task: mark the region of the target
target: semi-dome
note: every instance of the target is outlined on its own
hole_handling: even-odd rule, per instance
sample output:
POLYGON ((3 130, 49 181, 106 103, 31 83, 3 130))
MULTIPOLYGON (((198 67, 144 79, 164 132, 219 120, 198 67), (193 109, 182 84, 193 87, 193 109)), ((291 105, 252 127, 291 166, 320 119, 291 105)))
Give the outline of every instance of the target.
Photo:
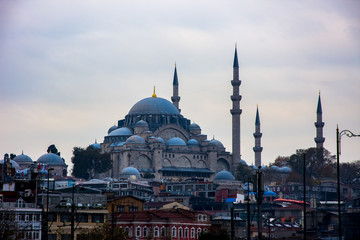
POLYGON ((64 161, 61 157, 56 154, 52 153, 47 153, 43 155, 38 158, 37 163, 42 163, 48 165, 57 165, 66 166, 65 162, 64 161))
POLYGON ((246 166, 248 166, 245 160, 241 159, 240 160, 240 164, 246 166))
POLYGON ((160 143, 166 144, 165 143, 165 141, 160 137, 155 137, 153 141, 153 142, 160 143))
POLYGON ((109 134, 113 131, 119 128, 117 127, 119 126, 113 125, 115 126, 110 127, 108 131, 108 135, 109 134))
POLYGON ((31 158, 28 156, 22 153, 21 155, 16 156, 13 160, 18 163, 31 163, 33 162, 31 158))
POLYGON ((126 140, 126 143, 139 144, 144 144, 146 143, 144 139, 145 138, 140 137, 142 136, 136 135, 134 135, 130 137, 126 140))
POLYGON ((234 181, 235 179, 231 172, 224 170, 223 170, 219 172, 215 175, 214 180, 215 181, 234 181))
POLYGON ((195 139, 190 139, 187 143, 188 146, 199 146, 199 142, 195 139))
POLYGON ((196 130, 201 130, 200 126, 198 124, 194 123, 193 123, 189 125, 189 129, 192 130, 198 129, 196 130))
POLYGON ((281 173, 290 173, 291 172, 291 168, 287 167, 282 167, 279 169, 281 173))
POLYGON ((130 110, 128 114, 131 115, 155 114, 178 115, 180 115, 180 113, 176 107, 169 101, 165 99, 158 97, 150 97, 141 100, 134 105, 130 110))
MULTIPOLYGON (((13 167, 16 171, 20 170, 20 166, 19 165, 16 161, 12 160, 10 160, 10 162, 12 166, 12 169, 13 167)), ((0 164, 3 165, 4 163, 4 159, 2 159, 1 161, 0 159, 0 164)))
POLYGON ((168 146, 186 146, 186 144, 184 140, 178 137, 175 137, 170 139, 166 142, 167 147, 168 146))
POLYGON ((148 123, 146 121, 142 120, 141 120, 137 122, 136 123, 134 127, 149 127, 148 123))
POLYGON ((216 146, 220 148, 224 148, 223 144, 218 140, 214 139, 212 139, 209 143, 210 146, 216 146))
POLYGON ((123 127, 119 128, 115 130, 114 130, 111 132, 110 133, 108 136, 130 136, 132 135, 132 131, 128 128, 126 127, 123 127))
POLYGON ((99 143, 96 142, 90 145, 90 146, 94 148, 95 149, 100 149, 101 148, 99 143))
POLYGON ((123 169, 121 173, 124 175, 130 175, 128 176, 134 175, 138 177, 140 177, 140 173, 136 168, 132 167, 127 167, 123 169))

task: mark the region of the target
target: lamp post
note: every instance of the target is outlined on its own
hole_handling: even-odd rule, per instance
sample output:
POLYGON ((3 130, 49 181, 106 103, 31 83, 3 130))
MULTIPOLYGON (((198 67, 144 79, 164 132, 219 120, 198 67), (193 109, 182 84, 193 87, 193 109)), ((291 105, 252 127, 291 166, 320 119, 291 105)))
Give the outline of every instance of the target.
POLYGON ((54 169, 55 168, 50 168, 49 170, 48 168, 47 184, 47 190, 46 207, 47 210, 46 211, 45 224, 47 224, 43 227, 45 227, 46 236, 45 234, 45 240, 49 239, 48 238, 48 220, 49 204, 49 181, 50 171, 53 171, 54 169))
POLYGON ((341 153, 340 146, 341 148, 341 137, 345 135, 346 136, 350 138, 353 137, 360 137, 360 133, 359 135, 355 134, 348 130, 342 130, 340 133, 337 125, 336 132, 336 136, 337 156, 337 189, 338 207, 338 211, 339 231, 339 240, 343 239, 342 238, 342 232, 341 225, 342 227, 341 220, 341 208, 340 189, 340 182, 339 161, 339 157, 341 153))
MULTIPOLYGON (((74 221, 75 223, 75 200, 74 198, 75 188, 79 187, 79 185, 76 185, 74 181, 74 185, 72 187, 72 196, 71 213, 71 240, 74 240, 75 225, 74 221)), ((85 188, 81 187, 80 190, 85 188)))

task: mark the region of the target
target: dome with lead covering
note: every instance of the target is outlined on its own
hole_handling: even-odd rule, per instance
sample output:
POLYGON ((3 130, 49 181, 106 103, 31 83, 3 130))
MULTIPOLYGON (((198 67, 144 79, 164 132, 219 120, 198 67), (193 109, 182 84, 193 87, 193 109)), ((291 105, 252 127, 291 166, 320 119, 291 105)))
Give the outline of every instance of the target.
POLYGON ((192 130, 196 129, 201 130, 200 126, 198 124, 194 123, 193 123, 189 125, 189 129, 192 130))
MULTIPOLYGON (((19 165, 16 161, 12 160, 10 160, 10 161, 12 168, 13 168, 17 171, 20 170, 20 166, 19 165)), ((4 163, 4 159, 2 159, 1 161, 0 159, 0 164, 3 165, 4 163)))
POLYGON ((170 139, 166 142, 167 147, 168 146, 186 146, 186 144, 184 140, 178 137, 175 137, 170 139))
POLYGON ((142 120, 138 121, 135 125, 135 127, 149 127, 148 123, 146 121, 142 120))
POLYGON ((65 162, 64 161, 61 157, 56 154, 52 153, 47 153, 43 155, 37 160, 37 163, 42 163, 48 165, 57 165, 66 166, 65 162))
POLYGON ((224 170, 223 170, 219 172, 215 175, 214 180, 215 181, 234 181, 235 179, 231 172, 224 170))
POLYGON ((211 146, 216 146, 220 148, 224 148, 223 144, 218 140, 214 139, 210 141, 209 144, 211 146))
POLYGON ((121 173, 124 175, 130 175, 128 176, 134 175, 138 177, 140 177, 140 173, 136 168, 132 167, 127 167, 123 169, 121 173))
POLYGON ((119 128, 115 130, 114 130, 111 132, 110 133, 108 136, 130 136, 132 135, 132 131, 128 128, 126 127, 123 127, 119 128))
POLYGON ((119 126, 113 125, 115 126, 110 127, 108 131, 108 135, 109 134, 113 131, 119 128, 117 127, 119 126))
POLYGON ((13 160, 18 163, 31 163, 33 162, 31 158, 29 156, 22 154, 17 156, 13 159, 13 160))
POLYGON ((145 138, 140 137, 142 136, 136 135, 134 135, 130 137, 126 140, 127 145, 128 143, 135 144, 144 144, 146 143, 144 139, 145 138))
POLYGON ((178 109, 169 101, 165 99, 158 97, 150 97, 141 100, 134 105, 130 110, 128 114, 131 115, 157 114, 176 115, 180 115, 180 113, 178 109))
POLYGON ((199 142, 195 139, 190 139, 187 143, 188 146, 199 146, 199 142))

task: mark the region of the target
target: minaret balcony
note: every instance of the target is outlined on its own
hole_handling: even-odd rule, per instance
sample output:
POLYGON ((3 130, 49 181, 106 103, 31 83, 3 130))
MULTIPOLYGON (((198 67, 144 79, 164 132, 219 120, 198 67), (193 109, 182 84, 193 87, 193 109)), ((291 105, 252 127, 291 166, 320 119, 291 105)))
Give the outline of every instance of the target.
POLYGON ((256 146, 254 148, 253 146, 253 151, 256 152, 262 152, 263 148, 264 147, 256 146))
POLYGON ((231 98, 232 101, 240 101, 242 98, 242 96, 240 95, 237 96, 235 95, 236 96, 232 95, 231 98))
POLYGON ((320 127, 324 127, 324 124, 326 123, 322 122, 316 122, 314 123, 316 128, 320 127))
POLYGON ((315 140, 314 141, 317 143, 324 143, 325 139, 324 137, 317 137, 313 139, 315 140))
POLYGON ((255 133, 252 135, 256 138, 258 138, 262 137, 262 133, 255 133))
POLYGON ((230 112, 232 115, 238 115, 242 113, 242 109, 231 109, 230 112))
POLYGON ((231 82, 232 86, 240 86, 241 84, 241 80, 232 80, 231 82))
POLYGON ((172 102, 179 102, 180 101, 180 97, 178 96, 172 96, 171 98, 172 102))

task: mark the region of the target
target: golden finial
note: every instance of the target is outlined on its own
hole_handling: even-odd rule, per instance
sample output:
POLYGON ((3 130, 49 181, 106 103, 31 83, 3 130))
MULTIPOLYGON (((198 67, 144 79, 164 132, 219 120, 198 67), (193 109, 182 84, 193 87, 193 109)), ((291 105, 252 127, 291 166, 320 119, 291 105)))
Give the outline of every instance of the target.
POLYGON ((176 60, 175 62, 175 69, 176 67, 176 60))
POLYGON ((152 97, 155 97, 156 99, 157 96, 155 92, 155 87, 154 85, 153 93, 152 97))
POLYGON ((235 48, 237 49, 237 41, 235 44, 235 48))
POLYGON ((319 91, 319 96, 320 94, 320 89, 319 91))

